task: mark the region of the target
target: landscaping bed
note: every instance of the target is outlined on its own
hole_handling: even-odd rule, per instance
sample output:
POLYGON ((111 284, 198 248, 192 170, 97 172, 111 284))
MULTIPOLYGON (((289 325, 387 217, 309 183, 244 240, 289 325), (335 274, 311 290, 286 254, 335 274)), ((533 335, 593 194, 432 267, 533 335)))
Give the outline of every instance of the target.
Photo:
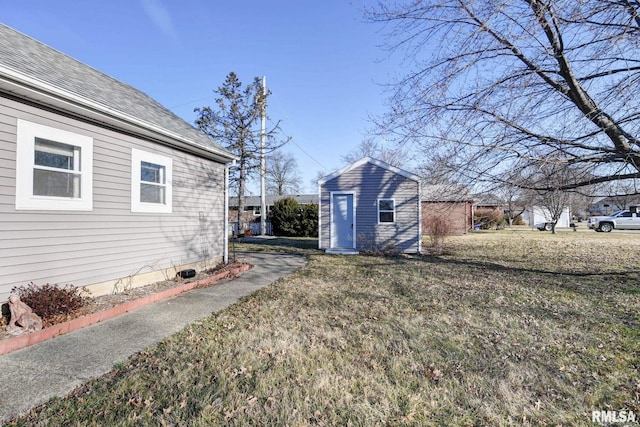
POLYGON ((43 322, 44 330, 16 336, 10 334, 4 329, 9 319, 4 315, 0 320, 0 354, 4 354, 45 340, 64 333, 102 321, 107 319, 198 287, 212 286, 221 279, 233 276, 247 270, 251 265, 237 261, 197 273, 194 277, 187 279, 182 279, 177 276, 171 280, 166 280, 143 286, 129 289, 124 292, 86 298, 84 305, 71 313, 58 315, 43 322))

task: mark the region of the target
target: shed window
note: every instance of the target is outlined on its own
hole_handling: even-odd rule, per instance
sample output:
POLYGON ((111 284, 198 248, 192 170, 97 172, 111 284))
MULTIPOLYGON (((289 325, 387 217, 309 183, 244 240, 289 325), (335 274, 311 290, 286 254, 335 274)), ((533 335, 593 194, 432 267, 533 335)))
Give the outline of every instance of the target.
POLYGON ((379 223, 395 223, 395 201, 392 199, 378 199, 378 213, 379 223))
POLYGON ((17 123, 16 190, 16 209, 51 210, 69 210, 92 211, 92 172, 93 138, 19 119, 17 123))
POLYGON ((145 152, 137 149, 132 149, 131 208, 131 212, 160 213, 172 213, 172 159, 167 157, 152 153, 145 152))

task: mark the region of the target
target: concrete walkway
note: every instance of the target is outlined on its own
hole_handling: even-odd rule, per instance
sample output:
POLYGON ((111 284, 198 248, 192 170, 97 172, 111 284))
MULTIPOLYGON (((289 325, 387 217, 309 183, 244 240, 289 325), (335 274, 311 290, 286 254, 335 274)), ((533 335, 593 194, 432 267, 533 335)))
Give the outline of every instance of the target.
POLYGON ((196 289, 102 322, 0 357, 0 423, 24 413, 56 396, 62 397, 89 380, 111 371, 114 364, 125 361, 132 355, 183 329, 190 324, 226 308, 236 302, 242 297, 270 284, 304 265, 305 259, 298 255, 267 253, 239 253, 237 258, 255 266, 236 279, 223 281, 209 288, 196 289))

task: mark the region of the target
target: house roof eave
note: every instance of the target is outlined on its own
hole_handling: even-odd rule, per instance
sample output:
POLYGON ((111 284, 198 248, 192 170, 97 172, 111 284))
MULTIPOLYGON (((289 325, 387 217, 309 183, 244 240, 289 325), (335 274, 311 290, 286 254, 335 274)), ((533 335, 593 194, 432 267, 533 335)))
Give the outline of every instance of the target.
POLYGON ((197 155, 225 163, 237 158, 230 153, 203 145, 181 135, 117 110, 48 84, 47 83, 20 73, 10 68, 0 65, 0 91, 4 92, 17 98, 22 98, 53 109, 61 111, 127 132, 180 148, 197 155))

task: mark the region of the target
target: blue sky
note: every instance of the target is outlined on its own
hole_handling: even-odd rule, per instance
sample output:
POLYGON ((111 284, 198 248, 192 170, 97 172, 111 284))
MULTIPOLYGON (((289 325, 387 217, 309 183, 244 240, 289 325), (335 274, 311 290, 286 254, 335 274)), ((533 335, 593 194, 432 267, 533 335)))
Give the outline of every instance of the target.
POLYGON ((255 77, 266 76, 268 88, 272 91, 268 113, 272 120, 281 120, 283 131, 294 140, 284 150, 293 154, 298 162, 305 192, 317 191, 310 181, 315 178, 318 170, 332 171, 343 166, 340 158, 357 146, 371 126, 367 116, 384 112, 383 84, 395 73, 392 63, 379 47, 382 37, 378 27, 363 22, 362 7, 367 0, 328 0, 324 1, 286 0, 265 1, 201 0, 117 0, 106 1, 34 0, 23 2, 4 0, 2 4, 2 22, 115 78, 142 90, 190 123, 196 119, 194 108, 214 104, 213 90, 221 86, 229 72, 234 71, 245 85, 255 77))

